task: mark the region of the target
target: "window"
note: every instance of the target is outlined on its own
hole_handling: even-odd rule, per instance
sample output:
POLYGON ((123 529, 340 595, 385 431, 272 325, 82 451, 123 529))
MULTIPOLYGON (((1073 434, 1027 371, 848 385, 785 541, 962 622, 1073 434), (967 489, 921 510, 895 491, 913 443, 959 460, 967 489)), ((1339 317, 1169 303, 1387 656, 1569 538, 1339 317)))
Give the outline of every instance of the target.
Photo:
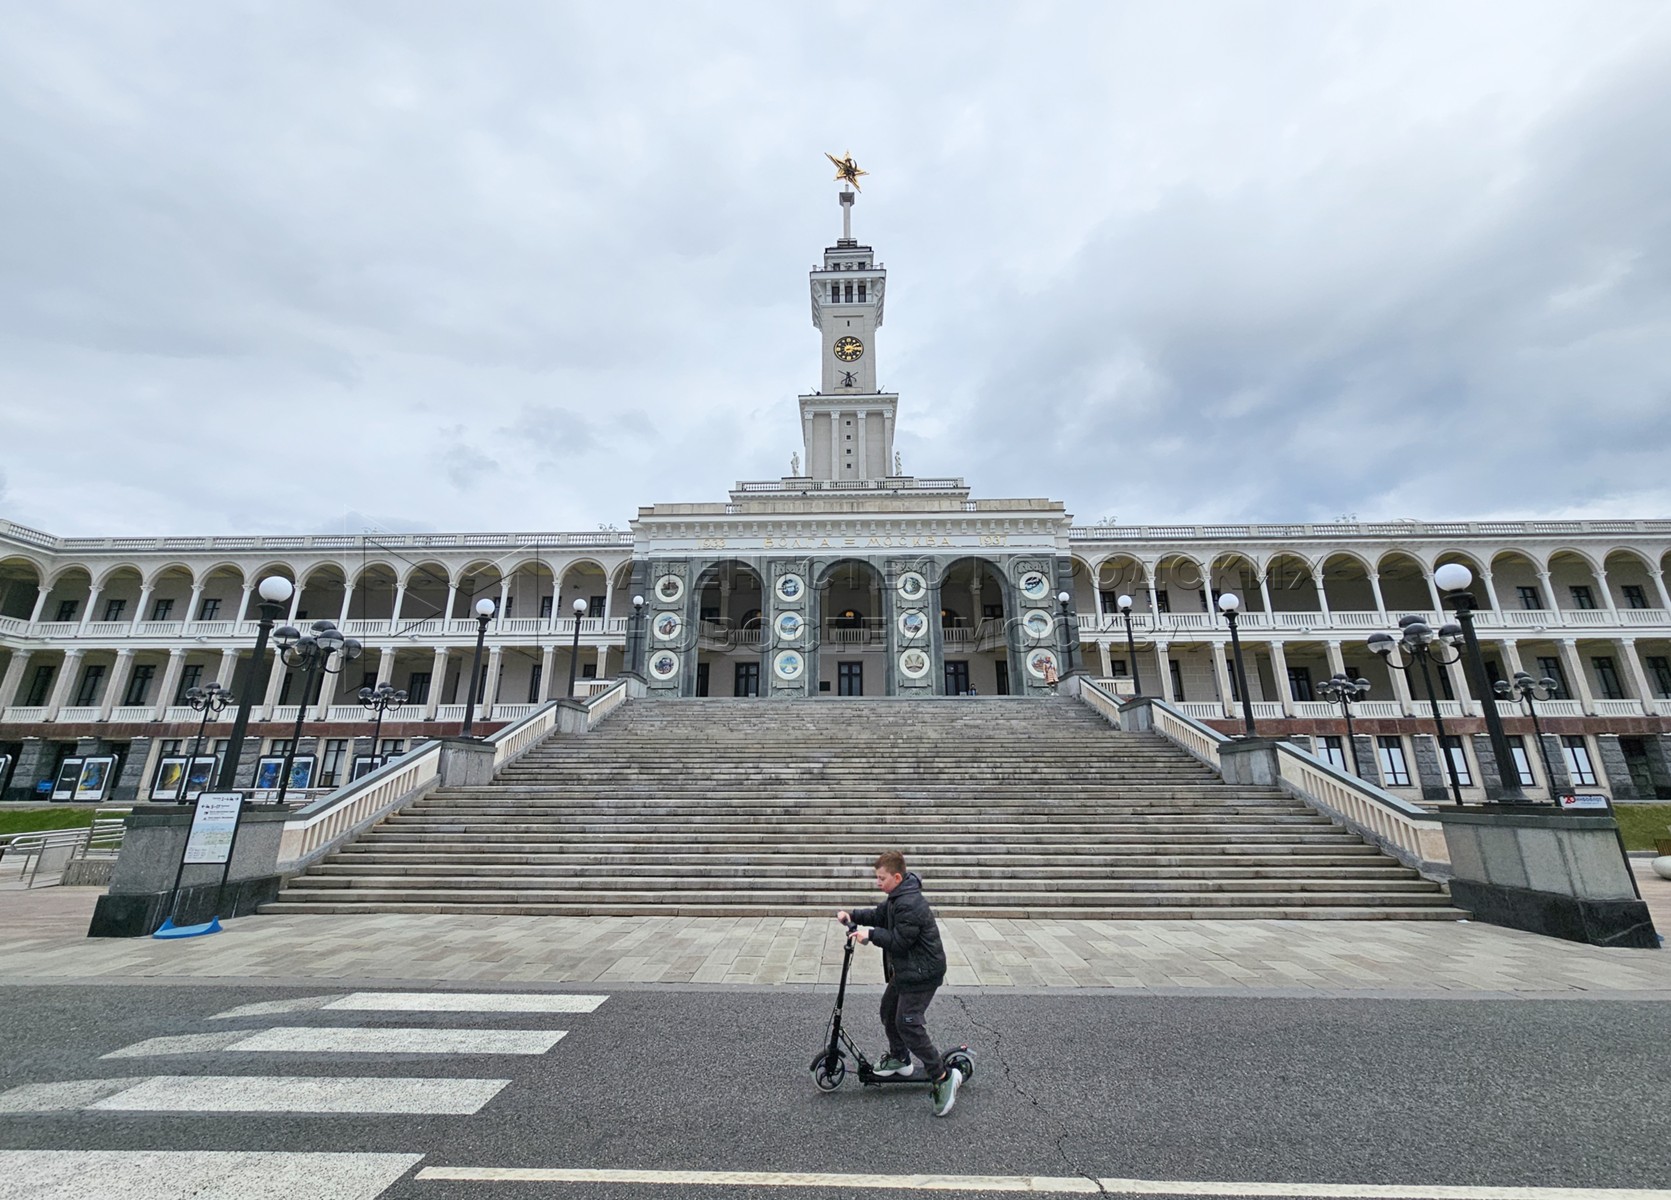
POLYGON ((844 291, 844 298, 845 302, 850 303, 854 300, 854 284, 850 281, 845 284, 844 291))
POLYGON ((554 605, 554 597, 548 595, 541 597, 539 617, 543 619, 548 619, 552 616, 554 605))
POLYGON ((1174 701, 1184 701, 1185 693, 1180 663, 1175 659, 1170 659, 1169 666, 1172 685, 1173 697, 1174 701))
POLYGON ((866 283, 861 281, 857 285, 857 298, 858 302, 862 303, 866 302, 867 297, 866 292, 866 283))
POLYGON ((1640 585, 1623 585, 1622 591, 1627 607, 1631 609, 1646 609, 1648 605, 1644 587, 1640 585))
POLYGON ((1544 607, 1540 593, 1536 586, 1517 586, 1518 599, 1523 609, 1536 610, 1544 607))
POLYGON ((289 671, 284 675, 277 702, 280 706, 289 705, 292 688, 297 677, 295 671, 289 671))
POLYGON ((1567 684, 1559 657, 1547 656, 1537 657, 1539 676, 1556 679, 1560 696, 1571 696, 1571 691, 1567 684))
POLYGON ((1656 695, 1661 698, 1671 698, 1671 660, 1664 656, 1651 656, 1646 659, 1647 670, 1652 679, 1656 695))
POLYGON ((1309 667, 1300 667, 1289 667, 1287 671, 1288 681, 1292 700, 1299 702, 1309 702, 1313 700, 1312 681, 1309 667))
POLYGON ((154 602, 151 620, 156 621, 165 621, 171 619, 171 614, 175 603, 173 599, 159 599, 154 602))
POLYGON ((46 704, 56 669, 53 665, 42 665, 36 667, 24 700, 24 706, 35 707, 46 704))
POLYGON ((1155 593, 1156 605, 1156 611, 1160 613, 1169 613, 1171 612, 1169 591, 1162 590, 1155 593))
POLYGON ((528 703, 538 703, 543 671, 543 664, 535 663, 531 669, 528 691, 528 703))
POLYGON ((1410 777, 1401 738, 1395 735, 1383 735, 1376 738, 1378 762, 1384 786, 1393 787, 1410 787, 1410 777))
MULTIPOLYGON (((1466 753, 1459 736, 1450 735, 1444 739, 1444 747, 1454 768, 1457 784, 1463 787, 1472 787, 1473 783, 1466 753)), ((1447 784, 1450 777, 1447 768, 1446 779, 1447 784)))
POLYGON ((1573 785, 1594 786, 1598 783, 1585 739, 1583 735, 1566 735, 1561 738, 1564 758, 1573 785))
POLYGON ((73 704, 80 706, 87 706, 95 703, 107 669, 104 665, 94 664, 85 667, 73 704))
POLYGON ((1341 770, 1346 770, 1346 763, 1343 750, 1343 740, 1341 736, 1325 735, 1318 738, 1317 751, 1316 756, 1321 760, 1341 770))
POLYGON ((1120 678, 1126 677, 1129 673, 1127 660, 1123 658, 1110 659, 1111 677, 1120 678))
POLYGON ((1610 656, 1594 656, 1591 661, 1598 683, 1602 698, 1616 700, 1625 698, 1614 659, 1610 656))
POLYGON ((597 665, 596 662, 588 664, 581 664, 580 677, 589 680, 597 679, 597 665))
POLYGON ((1434 667, 1434 672, 1440 695, 1444 701, 1454 701, 1456 698, 1453 684, 1446 664, 1435 662, 1434 667))
POLYGON ((589 598, 587 617, 602 619, 605 615, 606 597, 602 595, 595 595, 589 598))
POLYGON ((1507 739, 1519 778, 1520 784, 1524 787, 1533 786, 1535 782, 1524 737, 1520 735, 1508 735, 1507 739))
POLYGON ((155 666, 150 664, 138 664, 132 670, 123 701, 124 705, 135 706, 147 703, 147 694, 155 674, 155 666))
POLYGON ((59 603, 56 620, 60 622, 67 622, 75 619, 75 615, 79 602, 74 600, 66 600, 59 603))
POLYGON ((1586 585, 1574 585, 1569 588, 1574 607, 1581 610, 1592 610, 1596 608, 1596 603, 1592 589, 1586 585))
POLYGON ((200 686, 204 668, 200 665, 187 665, 182 671, 180 682, 176 697, 173 703, 179 705, 186 703, 185 693, 191 689, 200 686))
POLYGON ((290 738, 276 738, 271 740, 267 754, 274 756, 290 754, 294 743, 290 738))
POLYGON ((127 603, 126 599, 111 599, 106 602, 102 620, 109 622, 121 621, 127 603))
POLYGON ((391 757, 399 756, 405 753, 405 738, 389 738, 381 740, 378 755, 386 760, 391 757))
POLYGON ((335 786, 343 781, 343 768, 349 742, 345 739, 330 739, 325 742, 320 769, 320 777, 319 781, 321 786, 335 786))
MULTIPOLYGON (((219 599, 211 598, 204 598, 201 603, 198 620, 216 620, 222 603, 219 599)), ((299 618, 305 615, 298 613, 299 618)))
POLYGON ((412 672, 409 677, 407 687, 409 704, 424 704, 428 702, 432 678, 432 672, 412 672))

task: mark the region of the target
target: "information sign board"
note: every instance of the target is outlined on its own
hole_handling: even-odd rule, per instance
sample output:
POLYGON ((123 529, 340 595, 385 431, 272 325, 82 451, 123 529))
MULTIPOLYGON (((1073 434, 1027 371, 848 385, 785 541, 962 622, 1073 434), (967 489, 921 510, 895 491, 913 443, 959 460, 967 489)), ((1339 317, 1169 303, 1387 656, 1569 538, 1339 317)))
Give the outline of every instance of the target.
POLYGON ((1560 803, 1562 810, 1607 810, 1609 806, 1606 796, 1595 794, 1565 794, 1560 797, 1560 803))
POLYGON ((241 792, 205 792, 198 796, 183 861, 187 864, 222 864, 227 862, 233 841, 239 814, 244 797, 241 792))

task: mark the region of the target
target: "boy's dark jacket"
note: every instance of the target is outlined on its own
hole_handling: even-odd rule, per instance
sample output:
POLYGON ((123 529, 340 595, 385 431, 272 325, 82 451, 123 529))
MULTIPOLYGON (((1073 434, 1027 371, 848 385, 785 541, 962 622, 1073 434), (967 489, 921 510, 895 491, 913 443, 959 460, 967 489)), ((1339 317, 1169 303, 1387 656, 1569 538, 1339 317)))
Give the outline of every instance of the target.
POLYGON ((885 977, 901 991, 929 990, 942 985, 947 969, 947 961, 933 912, 923 893, 920 877, 909 872, 883 903, 875 908, 852 911, 851 917, 857 924, 872 927, 870 941, 883 950, 885 977))

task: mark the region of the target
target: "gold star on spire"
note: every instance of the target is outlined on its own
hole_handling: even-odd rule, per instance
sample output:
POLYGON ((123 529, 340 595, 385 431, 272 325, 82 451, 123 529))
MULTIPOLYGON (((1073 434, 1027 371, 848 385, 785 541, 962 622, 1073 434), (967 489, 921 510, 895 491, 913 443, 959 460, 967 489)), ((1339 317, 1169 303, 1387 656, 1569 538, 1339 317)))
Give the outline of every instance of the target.
POLYGON ((837 169, 836 180, 852 185, 855 190, 862 190, 858 182, 858 177, 869 173, 858 167, 849 151, 843 158, 838 158, 826 152, 826 157, 837 169))

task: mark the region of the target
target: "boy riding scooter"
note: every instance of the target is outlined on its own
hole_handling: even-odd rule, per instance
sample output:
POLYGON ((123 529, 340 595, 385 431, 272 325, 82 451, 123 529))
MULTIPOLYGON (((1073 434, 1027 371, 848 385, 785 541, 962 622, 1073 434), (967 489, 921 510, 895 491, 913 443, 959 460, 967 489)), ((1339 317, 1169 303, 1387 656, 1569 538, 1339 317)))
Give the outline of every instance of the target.
POLYGON ((881 1018, 889 1044, 888 1054, 874 1070, 876 1075, 908 1077, 917 1069, 911 1058, 914 1053, 931 1081, 934 1116, 945 1116, 952 1110, 962 1073, 946 1066, 926 1030, 925 1012, 946 974, 947 961, 933 913, 916 874, 907 872, 903 855, 895 850, 882 853, 873 864, 876 884, 888 897, 876 908, 837 912, 835 919, 844 924, 862 926, 851 934, 854 940, 872 944, 883 950, 886 985, 881 1004, 881 1018))

